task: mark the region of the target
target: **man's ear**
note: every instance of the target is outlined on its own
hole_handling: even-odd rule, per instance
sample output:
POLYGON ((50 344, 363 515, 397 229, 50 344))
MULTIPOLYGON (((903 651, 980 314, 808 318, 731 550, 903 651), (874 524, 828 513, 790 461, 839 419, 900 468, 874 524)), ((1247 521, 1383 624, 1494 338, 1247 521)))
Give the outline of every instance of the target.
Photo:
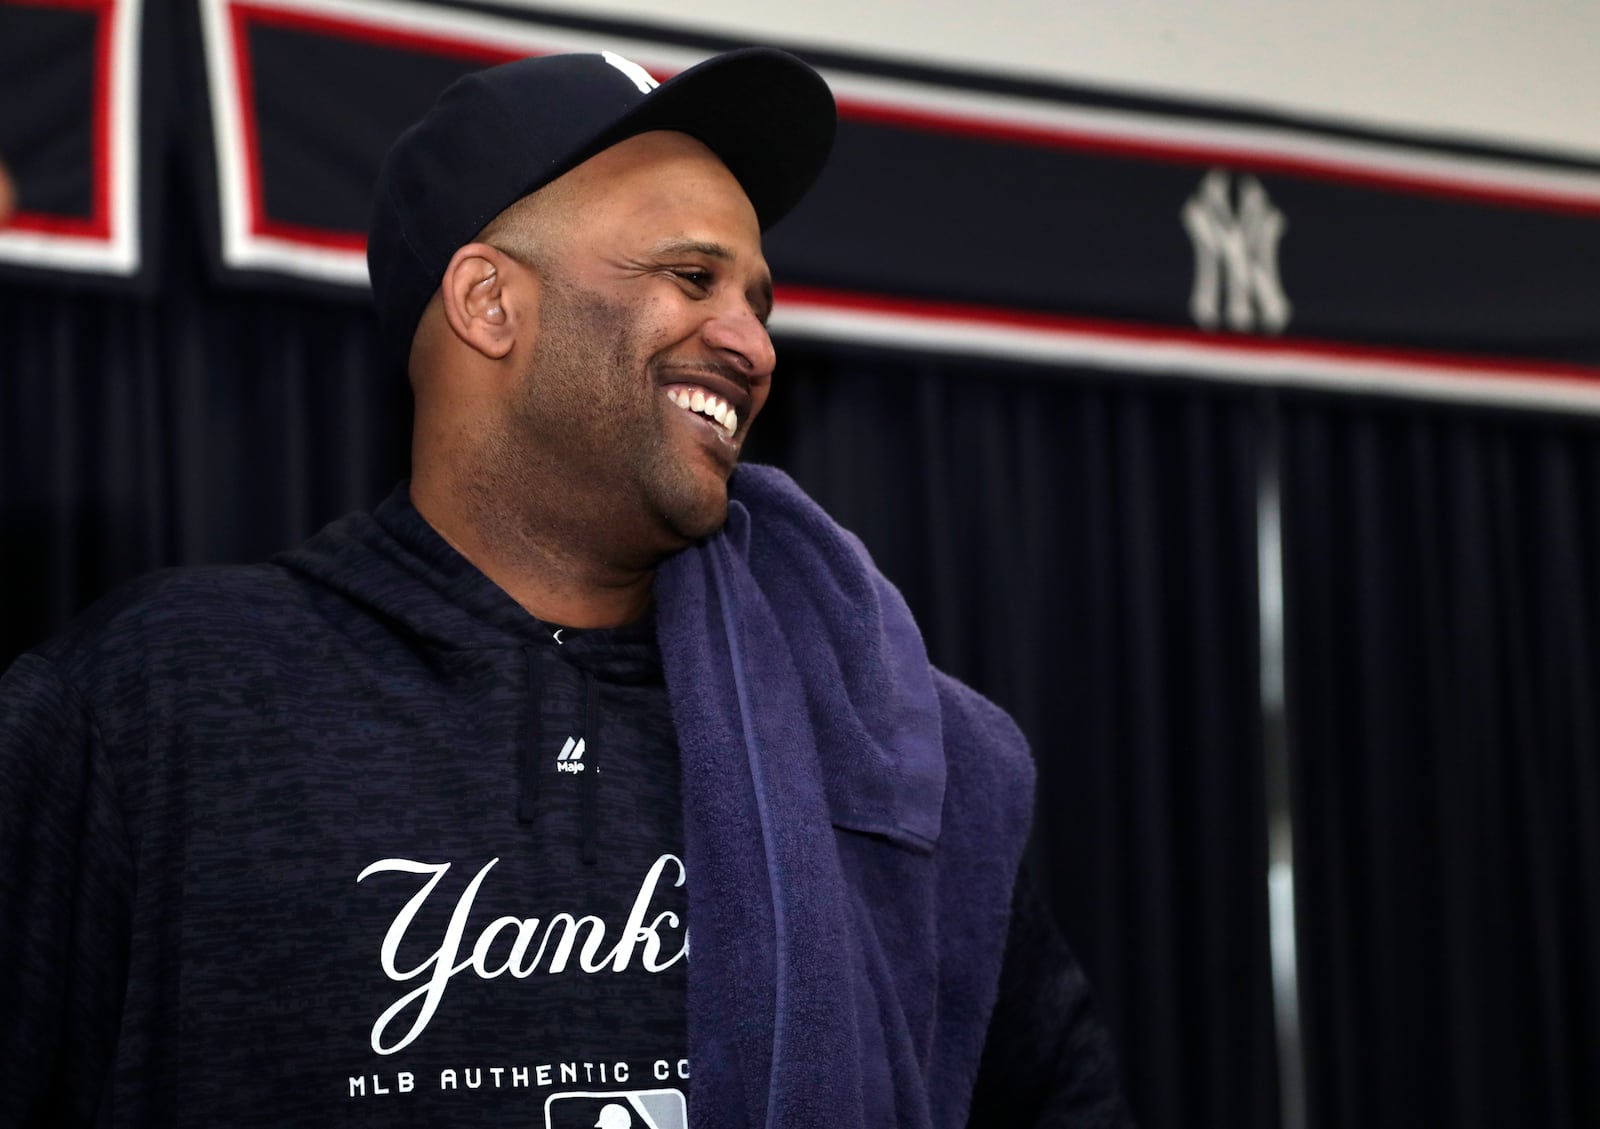
POLYGON ((489 359, 500 360, 510 353, 520 329, 526 330, 531 324, 535 283, 530 271, 493 246, 482 243, 468 243, 454 253, 441 281, 441 295, 447 323, 458 338, 489 359))

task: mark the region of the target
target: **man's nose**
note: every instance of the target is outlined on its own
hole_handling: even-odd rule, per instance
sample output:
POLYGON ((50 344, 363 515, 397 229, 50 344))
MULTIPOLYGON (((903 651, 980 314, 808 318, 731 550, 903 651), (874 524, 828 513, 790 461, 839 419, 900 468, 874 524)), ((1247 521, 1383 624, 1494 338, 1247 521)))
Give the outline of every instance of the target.
POLYGON ((747 303, 741 298, 724 302, 706 323, 703 330, 703 339, 746 376, 757 379, 770 377, 776 362, 775 351, 766 327, 747 303))

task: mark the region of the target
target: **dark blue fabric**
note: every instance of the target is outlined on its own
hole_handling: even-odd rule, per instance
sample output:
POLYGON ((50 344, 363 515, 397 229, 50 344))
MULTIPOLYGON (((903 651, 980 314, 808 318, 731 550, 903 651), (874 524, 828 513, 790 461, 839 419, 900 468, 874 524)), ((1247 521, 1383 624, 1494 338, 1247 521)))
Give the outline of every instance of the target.
POLYGON ((1027 832, 1032 792, 1032 765, 1021 734, 1001 710, 929 666, 916 626, 895 589, 871 566, 863 549, 779 471, 747 465, 736 473, 725 531, 664 564, 657 582, 659 638, 682 749, 693 954, 690 962, 691 1118, 699 1125, 963 1125, 996 993, 1015 873, 1027 832))
POLYGON ((64 636, 20 659, 0 688, 0 1126, 234 1127, 540 1125, 546 1101, 583 1104, 575 1091, 687 1091, 687 939, 677 747, 651 623, 564 634, 562 643, 429 529, 400 490, 374 514, 351 515, 273 564, 173 571, 148 577, 106 600, 64 636), (520 819, 530 732, 541 780, 532 820, 520 819), (556 758, 569 734, 587 739, 583 773, 559 773, 556 758), (529 650, 539 668, 536 718, 529 718, 529 650), (601 848, 584 861, 586 831, 601 848))

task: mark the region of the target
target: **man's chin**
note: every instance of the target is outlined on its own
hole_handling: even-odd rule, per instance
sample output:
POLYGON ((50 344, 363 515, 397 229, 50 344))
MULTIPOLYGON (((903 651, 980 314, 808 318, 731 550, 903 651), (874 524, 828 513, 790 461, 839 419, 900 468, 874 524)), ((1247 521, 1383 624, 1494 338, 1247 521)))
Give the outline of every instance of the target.
POLYGON ((654 517, 657 530, 671 538, 673 551, 703 540, 719 531, 726 522, 729 502, 727 480, 732 468, 715 467, 704 462, 691 462, 674 468, 673 472, 657 475, 649 486, 647 506, 654 517))
POLYGON ((727 521, 728 497, 726 482, 719 479, 713 482, 701 480, 692 491, 686 491, 663 510, 668 526, 685 544, 701 541, 719 531, 727 521))
POLYGON ((726 523, 728 506, 725 493, 718 504, 701 508, 691 514, 683 515, 673 523, 675 532, 684 539, 686 544, 700 541, 717 533, 726 523))

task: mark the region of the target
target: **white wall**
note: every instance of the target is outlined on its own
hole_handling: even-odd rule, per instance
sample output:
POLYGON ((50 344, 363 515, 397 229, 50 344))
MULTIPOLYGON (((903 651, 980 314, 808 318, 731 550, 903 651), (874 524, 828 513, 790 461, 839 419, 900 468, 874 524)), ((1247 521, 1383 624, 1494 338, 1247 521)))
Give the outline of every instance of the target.
POLYGON ((1549 149, 1600 162, 1600 3, 1595 0, 1283 0, 798 0, 568 0, 570 10, 708 31, 760 42, 771 40, 1152 93, 1275 108, 1381 126, 1394 126, 1501 144, 1549 149))

